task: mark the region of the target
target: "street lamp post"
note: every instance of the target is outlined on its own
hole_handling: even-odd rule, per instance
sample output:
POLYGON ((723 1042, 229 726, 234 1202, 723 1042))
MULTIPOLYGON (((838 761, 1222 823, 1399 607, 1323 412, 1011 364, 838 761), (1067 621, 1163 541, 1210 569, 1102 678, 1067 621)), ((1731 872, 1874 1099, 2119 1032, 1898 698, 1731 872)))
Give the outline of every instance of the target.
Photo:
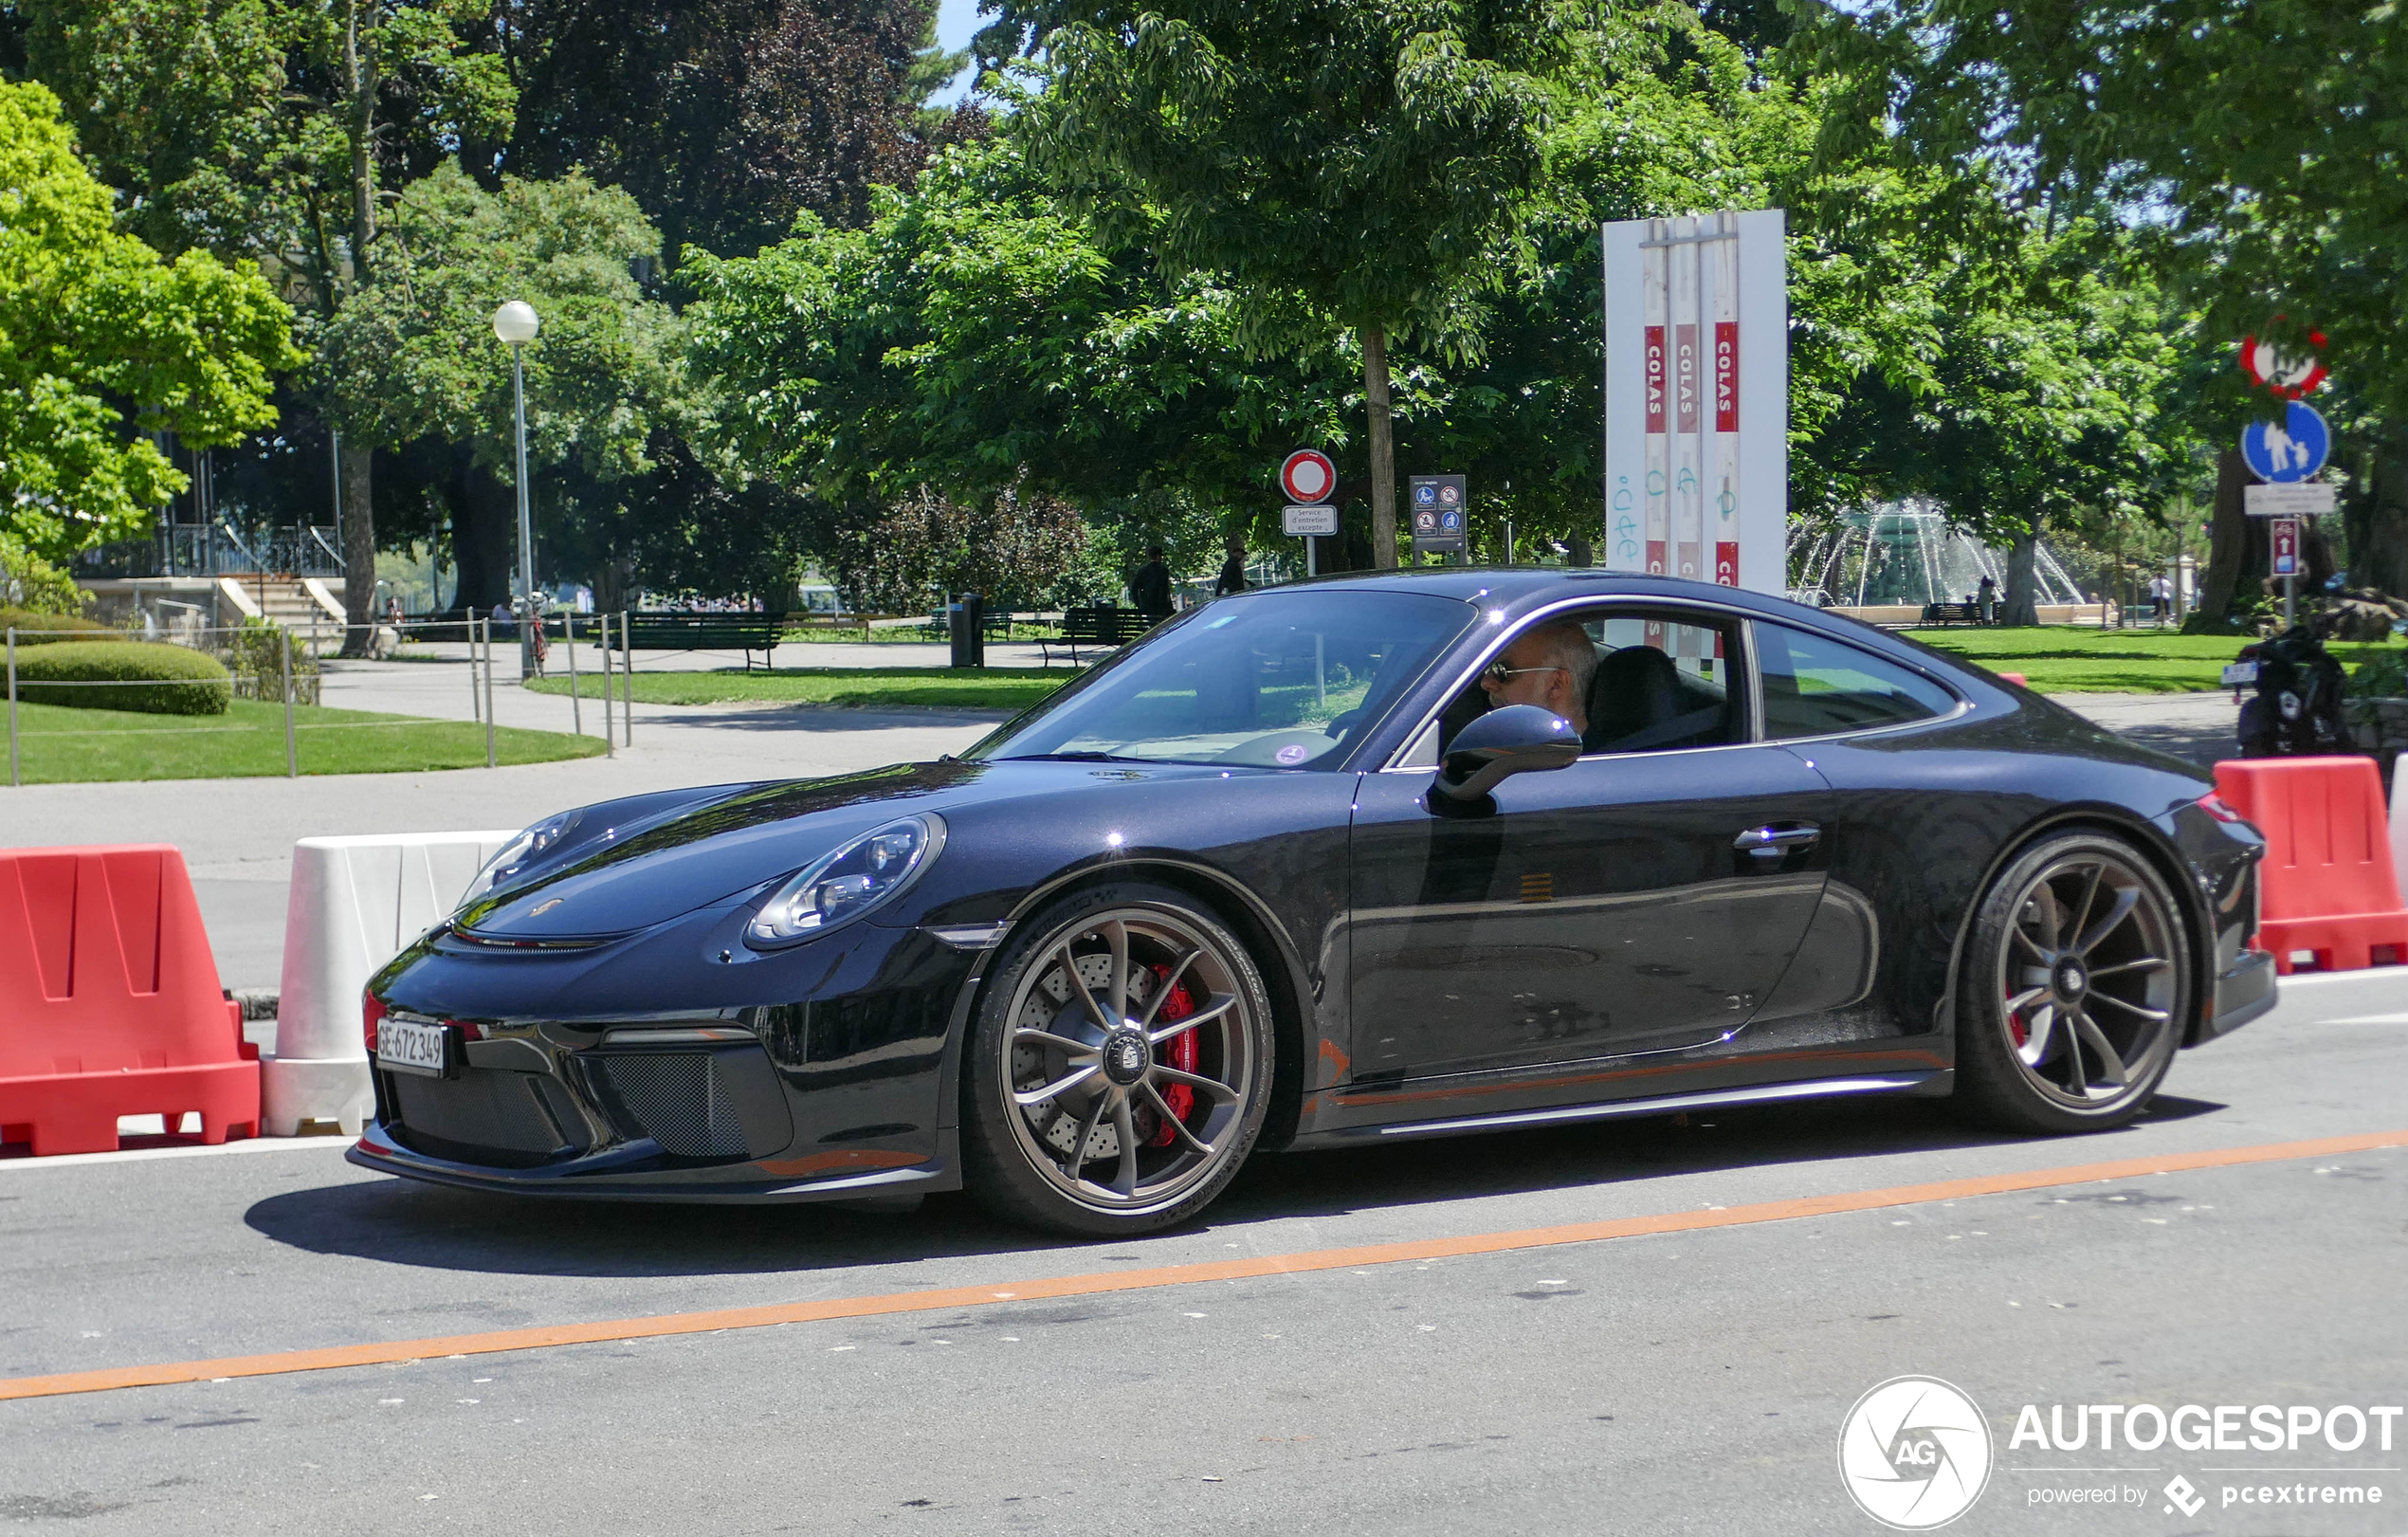
POLYGON ((540 324, 536 310, 525 302, 514 300, 500 305, 492 320, 495 336, 511 346, 513 360, 517 502, 521 597, 520 633, 522 679, 532 675, 534 651, 532 625, 541 620, 535 596, 530 501, 527 462, 522 358, 523 345, 536 338, 540 324))

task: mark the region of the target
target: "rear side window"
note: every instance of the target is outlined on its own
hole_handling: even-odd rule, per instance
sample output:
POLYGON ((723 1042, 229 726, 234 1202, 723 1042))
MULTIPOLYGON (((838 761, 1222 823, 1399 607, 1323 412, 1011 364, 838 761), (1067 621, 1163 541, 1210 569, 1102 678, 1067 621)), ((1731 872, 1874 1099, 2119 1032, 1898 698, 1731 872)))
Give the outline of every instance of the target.
POLYGON ((1955 697, 1937 684, 1912 670, 1839 641, 1780 624, 1758 621, 1755 629, 1767 737, 1775 740, 1825 735, 1887 726, 1947 714, 1958 705, 1955 697))

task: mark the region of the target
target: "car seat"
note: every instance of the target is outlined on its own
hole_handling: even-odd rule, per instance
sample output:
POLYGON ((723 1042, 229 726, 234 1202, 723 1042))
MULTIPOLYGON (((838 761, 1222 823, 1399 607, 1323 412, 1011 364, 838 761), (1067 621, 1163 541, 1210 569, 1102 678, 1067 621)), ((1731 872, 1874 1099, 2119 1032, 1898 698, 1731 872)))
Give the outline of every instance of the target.
POLYGON ((1695 708, 1672 659, 1653 646, 1634 645, 1611 651, 1601 658, 1589 689, 1588 726, 1582 741, 1588 752, 1627 752, 1693 744, 1690 739, 1712 738, 1721 724, 1725 708, 1722 701, 1695 708))

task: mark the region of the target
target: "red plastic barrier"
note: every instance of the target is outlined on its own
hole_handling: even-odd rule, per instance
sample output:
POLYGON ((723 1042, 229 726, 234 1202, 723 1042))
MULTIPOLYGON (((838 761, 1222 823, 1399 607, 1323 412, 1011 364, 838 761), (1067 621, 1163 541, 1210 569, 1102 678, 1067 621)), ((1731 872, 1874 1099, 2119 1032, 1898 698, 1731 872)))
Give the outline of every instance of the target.
POLYGON ((2278 974, 2291 973, 2295 952, 2311 952, 2320 970, 2362 969, 2375 964, 2375 951, 2388 949, 2391 962, 2408 961, 2408 924, 2392 860, 2381 782, 2374 760, 2355 756, 2225 761, 2216 765, 2217 795, 2267 835, 2268 854, 2260 868, 2261 919, 2255 945, 2275 956, 2278 974))
POLYGON ((30 1141, 35 1155, 116 1150, 119 1116, 161 1114, 172 1131, 186 1111, 198 1111, 206 1143, 256 1132, 261 1099, 257 1050, 243 1041, 239 1005, 225 999, 181 852, 169 845, 0 851, 0 1142, 30 1141))
POLYGON ((2021 686, 2029 686, 2026 675, 2020 672, 2009 671, 2003 671, 1996 674, 2003 681, 2021 686))

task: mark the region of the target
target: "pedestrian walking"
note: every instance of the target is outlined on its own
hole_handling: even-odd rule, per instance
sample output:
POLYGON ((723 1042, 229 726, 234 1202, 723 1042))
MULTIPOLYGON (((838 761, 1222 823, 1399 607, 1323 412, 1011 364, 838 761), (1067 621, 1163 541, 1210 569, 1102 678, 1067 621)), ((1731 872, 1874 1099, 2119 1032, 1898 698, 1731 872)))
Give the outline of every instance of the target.
POLYGON ((1132 602, 1139 613, 1151 619, 1163 619, 1173 614, 1172 584, 1162 547, 1156 545, 1148 548, 1149 559, 1136 571, 1129 583, 1132 602))
POLYGON ((1980 577, 1977 597, 1981 625, 1990 625, 1996 623, 1996 607, 1998 596, 1998 585, 1991 576, 1985 574, 1980 577))
POLYGON ((1215 582, 1214 594, 1215 597, 1245 591, 1249 588, 1246 571, 1246 547, 1243 540, 1232 539, 1228 545, 1227 556, 1215 582))
POLYGON ((2150 580, 2147 589, 2152 607, 2154 622, 2162 628, 2170 617, 2173 593, 2171 581, 2161 572, 2150 580))

